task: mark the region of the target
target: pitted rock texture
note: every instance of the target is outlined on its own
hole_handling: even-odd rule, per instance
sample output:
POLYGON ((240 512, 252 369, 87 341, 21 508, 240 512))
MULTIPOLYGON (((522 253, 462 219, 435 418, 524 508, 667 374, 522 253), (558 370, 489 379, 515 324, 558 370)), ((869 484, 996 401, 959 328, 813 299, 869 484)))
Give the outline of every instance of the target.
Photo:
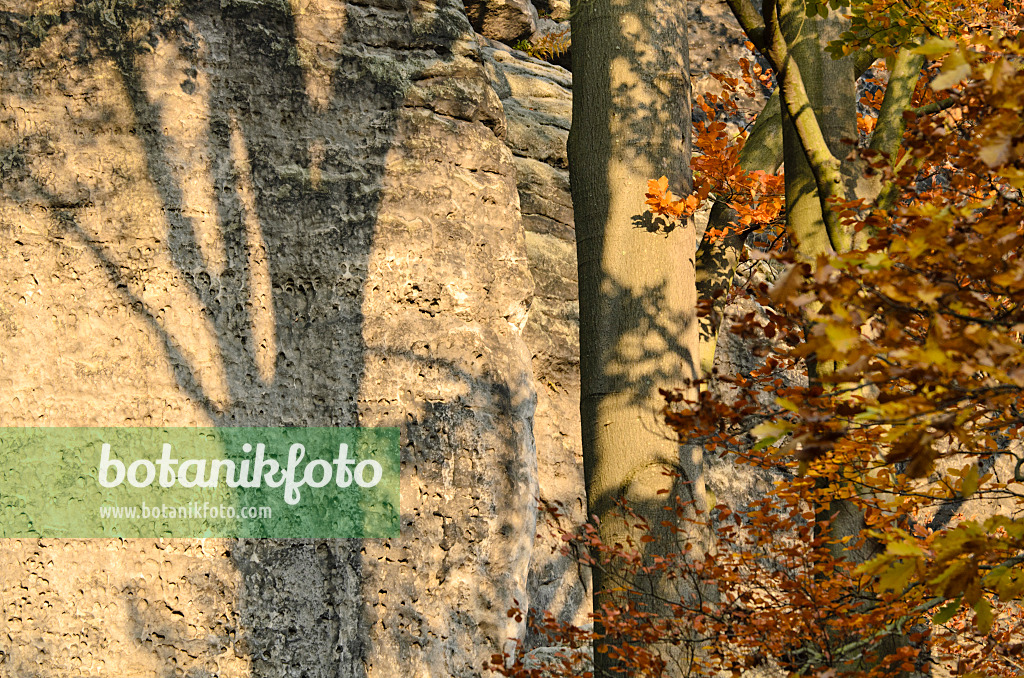
POLYGON ((536 460, 532 429, 535 404, 530 350, 522 334, 534 289, 519 209, 515 159, 501 139, 507 125, 461 2, 208 0, 185 3, 22 2, 0 14, 0 163, 3 167, 0 215, 0 419, 4 426, 85 425, 399 426, 402 431, 402 537, 394 540, 155 540, 13 540, 0 554, 0 676, 479 676, 485 660, 523 632, 506 613, 516 600, 524 601, 535 530, 536 460))
POLYGON ((466 0, 465 4, 466 12, 475 30, 487 38, 511 44, 531 36, 537 31, 538 13, 531 0, 466 0))
MULTIPOLYGON (((586 514, 582 467, 582 448, 579 418, 579 314, 574 221, 564 147, 571 120, 571 74, 562 69, 491 41, 483 50, 486 68, 504 107, 509 132, 506 140, 513 152, 530 269, 537 288, 524 335, 532 354, 538 402, 534 425, 538 457, 538 474, 541 499, 561 504, 565 515, 558 526, 570 532, 584 521, 586 514)), ((592 609, 589 572, 558 552, 563 544, 552 523, 541 524, 530 567, 530 612, 539 616, 547 610, 563 621, 585 626, 592 609)), ((526 648, 534 648, 545 640, 528 636, 526 648)))

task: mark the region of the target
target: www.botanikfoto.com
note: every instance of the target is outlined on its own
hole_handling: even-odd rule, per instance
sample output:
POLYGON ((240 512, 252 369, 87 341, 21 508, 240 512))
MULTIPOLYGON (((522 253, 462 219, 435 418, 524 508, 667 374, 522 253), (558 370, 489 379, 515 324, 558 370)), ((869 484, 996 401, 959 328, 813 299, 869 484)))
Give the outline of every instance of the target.
POLYGON ((184 505, 147 505, 144 501, 141 505, 121 506, 104 505, 99 507, 100 518, 129 519, 241 519, 249 520, 258 519, 271 519, 273 510, 268 506, 250 506, 240 507, 220 505, 212 505, 207 502, 190 502, 184 505))

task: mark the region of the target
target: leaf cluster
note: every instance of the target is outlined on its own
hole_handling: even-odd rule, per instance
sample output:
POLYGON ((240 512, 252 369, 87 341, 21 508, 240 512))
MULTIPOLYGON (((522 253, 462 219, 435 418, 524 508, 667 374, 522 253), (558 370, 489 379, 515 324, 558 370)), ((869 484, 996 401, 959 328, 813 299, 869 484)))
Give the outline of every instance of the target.
POLYGON ((710 201, 728 203, 735 216, 731 224, 725 229, 713 229, 704 235, 714 242, 733 233, 755 230, 780 234, 783 224, 784 198, 784 176, 759 170, 745 171, 739 164, 740 153, 749 136, 746 129, 738 129, 724 121, 741 116, 740 100, 755 98, 758 87, 774 87, 771 69, 765 70, 757 63, 745 58, 740 60, 741 78, 712 74, 719 84, 719 92, 708 92, 697 96, 693 105, 704 114, 694 124, 694 152, 692 166, 694 177, 693 193, 684 197, 677 197, 669 189, 666 177, 649 181, 645 204, 653 216, 665 218, 670 224, 688 218, 710 201))
POLYGON ((560 30, 546 33, 537 38, 528 40, 522 40, 516 43, 515 48, 525 52, 532 57, 551 62, 568 53, 571 47, 571 36, 570 27, 560 30))

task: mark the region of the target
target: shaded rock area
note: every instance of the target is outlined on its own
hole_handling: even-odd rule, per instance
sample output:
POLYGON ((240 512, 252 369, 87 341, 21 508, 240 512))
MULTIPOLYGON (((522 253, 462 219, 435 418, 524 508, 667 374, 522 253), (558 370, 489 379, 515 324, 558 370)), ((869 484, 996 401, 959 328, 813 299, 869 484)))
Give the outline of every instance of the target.
MULTIPOLYGON (((506 141, 514 156, 528 260, 536 291, 523 335, 531 351, 538 401, 533 429, 538 453, 538 479, 541 500, 562 505, 565 516, 560 525, 541 524, 531 561, 529 581, 531 613, 551 612, 559 620, 584 626, 592 609, 589 591, 590 573, 559 553, 563 543, 555 529, 574 530, 586 517, 579 415, 579 320, 575 236, 566 154, 566 142, 571 120, 571 74, 561 67, 545 63, 493 41, 483 48, 485 67, 504 108, 508 130, 506 141)), ((527 650, 544 641, 528 636, 527 650)))
MULTIPOLYGON (((744 57, 752 62, 756 60, 755 53, 745 47, 746 38, 725 0, 714 2, 692 2, 686 5, 689 19, 688 32, 690 47, 690 69, 694 96, 710 91, 719 91, 719 86, 711 73, 723 73, 735 78, 740 75, 739 60, 744 57)), ((760 97, 747 111, 753 114, 763 104, 764 99, 760 97)))
POLYGON ((483 662, 523 631, 505 611, 525 599, 535 528, 537 481, 533 420, 536 403, 530 351, 522 334, 534 289, 519 208, 514 155, 502 141, 506 121, 461 2, 365 3, 219 0, 188 3, 35 3, 27 0, 0 14, 0 158, 4 167, 0 217, 0 418, 4 426, 376 426, 398 426, 402 433, 402 538, 391 540, 9 540, 0 554, 0 676, 387 676, 479 676, 483 662))
POLYGON ((535 5, 541 18, 549 18, 556 21, 565 22, 569 21, 570 9, 570 2, 567 0, 535 0, 535 5))
POLYGON ((529 37, 537 31, 538 12, 530 0, 467 0, 465 4, 466 12, 474 29, 483 36, 495 40, 512 43, 529 37))

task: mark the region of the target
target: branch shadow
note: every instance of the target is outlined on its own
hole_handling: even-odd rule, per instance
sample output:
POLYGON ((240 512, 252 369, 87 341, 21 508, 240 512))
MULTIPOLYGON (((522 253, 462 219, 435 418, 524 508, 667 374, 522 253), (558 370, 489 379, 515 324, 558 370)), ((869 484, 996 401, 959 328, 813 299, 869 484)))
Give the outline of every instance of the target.
MULTIPOLYGON (((589 513, 601 517, 600 538, 614 545, 631 537, 644 565, 650 567, 662 556, 681 552, 692 532, 663 507, 695 499, 702 484, 702 464, 664 423, 659 389, 694 389, 698 357, 694 258, 697 238, 692 222, 669 230, 645 209, 647 181, 665 175, 674 193, 685 196, 692 190, 690 72, 685 12, 665 0, 581 0, 573 3, 574 75, 573 127, 568 138, 579 264, 583 439, 589 513), (641 541, 638 529, 614 513, 618 501, 625 501, 651 528, 655 541, 641 541)), ((634 581, 635 590, 625 598, 651 612, 672 617, 666 602, 685 594, 683 583, 653 576, 649 582, 634 581)), ((616 599, 623 587, 613 574, 594 570, 595 605, 616 599)), ((674 648, 643 641, 679 667, 665 675, 685 675, 689 669, 674 648)), ((595 670, 599 676, 624 670, 609 653, 596 652, 595 670)))
MULTIPOLYGON (((112 63, 118 77, 102 86, 123 89, 128 110, 99 113, 113 119, 123 114, 143 162, 138 172, 153 189, 150 213, 98 233, 88 211, 108 197, 69 171, 55 182, 29 163, 7 180, 45 211, 58 238, 83 248, 106 277, 108 291, 154 337, 183 401, 213 426, 359 426, 362 416, 359 400, 368 358, 363 312, 370 257, 379 225, 386 158, 397 136, 398 112, 407 104, 405 74, 372 54, 395 42, 424 63, 450 60, 462 28, 429 3, 387 1, 357 5, 334 37, 339 49, 326 77, 312 85, 295 13, 287 3, 197 0, 183 3, 92 3, 47 16, 3 14, 18 40, 4 40, 4 68, 26 71, 33 49, 60 40, 59 56, 75 68, 98 73, 112 63), (177 116, 200 119, 183 162, 180 134, 167 129, 177 116), (213 180, 206 214, 195 202, 198 165, 213 180), (145 236, 165 260, 140 261, 127 253, 145 236), (377 14, 395 23, 399 38, 378 35, 371 24, 377 14), (156 276, 165 275, 177 289, 172 293, 153 288, 156 276), (166 234, 151 239, 152 221, 165 220, 166 234), (180 95, 159 86, 180 79, 180 95), (184 316, 194 317, 194 327, 174 324, 184 316)), ((236 606, 240 629, 218 631, 218 641, 248 662, 254 675, 362 677, 388 658, 370 642, 372 625, 420 616, 417 633, 429 634, 423 606, 376 613, 362 595, 369 582, 384 582, 400 566, 372 556, 401 544, 363 540, 243 540, 224 546, 239 579, 236 606)), ((132 638, 155 632, 162 646, 194 658, 204 655, 172 613, 148 600, 149 588, 124 591, 132 638)), ((426 356, 410 354, 404 359, 427 365, 493 397, 492 413, 525 408, 504 381, 426 356)), ((403 465, 414 463, 449 424, 449 408, 469 406, 432 403, 422 421, 404 424, 403 465)), ((468 547, 454 544, 453 530, 486 531, 486 523, 456 515, 439 516, 437 538, 451 555, 468 547)), ((517 459, 504 459, 511 497, 530 487, 517 459)), ((395 597, 414 603, 423 593, 407 581, 390 581, 395 597)), ((533 535, 529 514, 511 517, 498 530, 533 535)), ((527 435, 521 431, 497 431, 496 437, 520 444, 527 435)), ((508 602, 487 583, 481 587, 499 606, 508 602)), ((478 631, 491 640, 506 635, 503 627, 478 631)), ((187 673, 190 678, 214 674, 197 667, 187 673)), ((82 143, 98 147, 105 141, 96 134, 82 143)), ((414 641, 398 649, 414 653, 414 641)), ((387 348, 389 358, 405 355, 387 348)))

